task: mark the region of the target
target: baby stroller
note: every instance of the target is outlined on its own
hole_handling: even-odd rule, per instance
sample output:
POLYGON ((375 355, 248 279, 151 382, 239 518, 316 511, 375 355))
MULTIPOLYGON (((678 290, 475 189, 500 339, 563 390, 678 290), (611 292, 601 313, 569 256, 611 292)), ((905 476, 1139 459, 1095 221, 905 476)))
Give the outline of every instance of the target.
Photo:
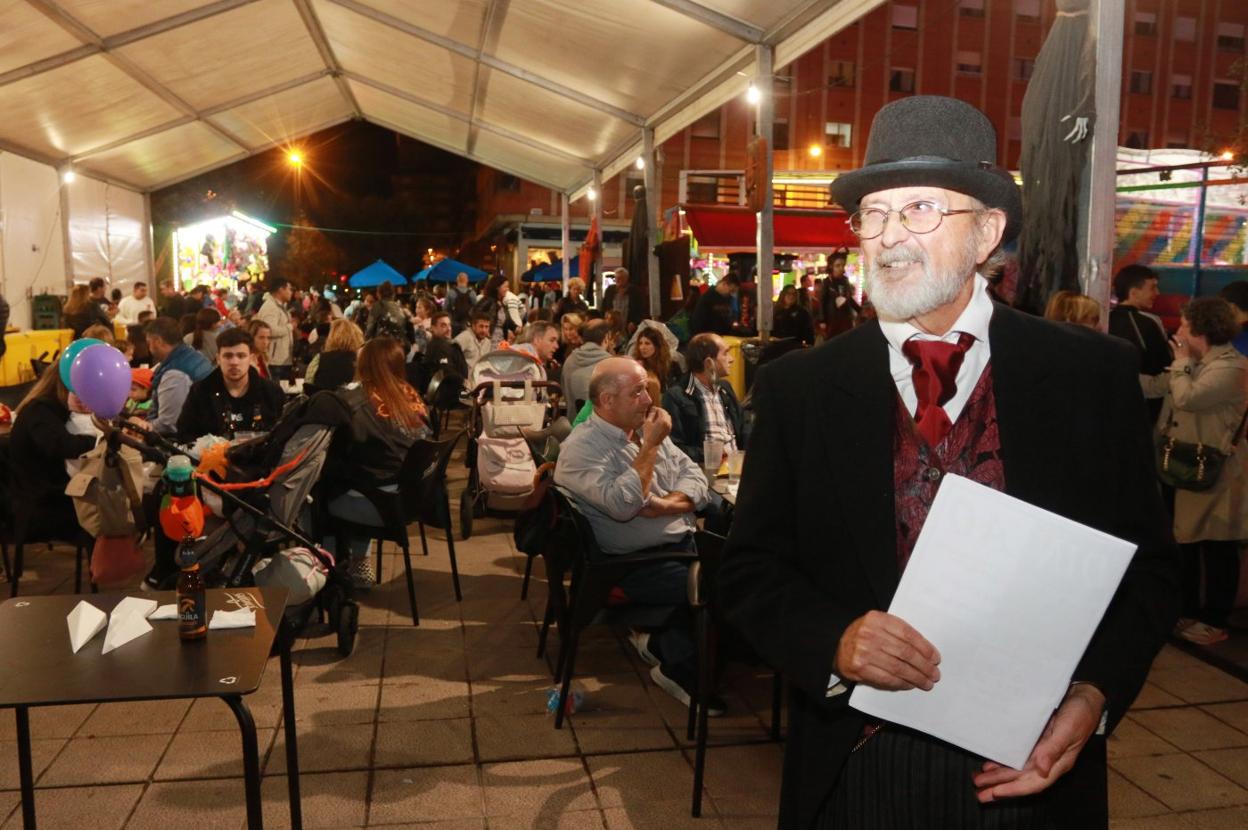
POLYGON ((463 539, 470 539, 474 518, 486 516, 512 518, 534 490, 538 466, 557 456, 558 442, 571 431, 566 418, 558 417, 552 399, 560 394, 559 384, 546 380, 543 367, 525 353, 512 350, 497 350, 482 357, 474 367, 469 381, 471 406, 468 429, 469 441, 465 459, 470 476, 460 501, 460 528, 463 539))
MULTIPOLYGON (((360 615, 349 576, 314 539, 320 537, 300 525, 309 514, 304 508, 322 470, 335 427, 329 424, 305 423, 295 426, 285 419, 270 434, 216 453, 229 463, 222 476, 195 473, 206 505, 216 517, 204 536, 195 543, 195 554, 209 586, 236 587, 253 583, 278 585, 291 590, 291 605, 287 613, 297 629, 303 627, 315 613, 336 632, 338 653, 346 657, 353 651, 360 615)), ((162 464, 183 451, 153 432, 129 425, 125 428, 141 432, 145 441, 137 441, 117 432, 112 434, 162 464)))

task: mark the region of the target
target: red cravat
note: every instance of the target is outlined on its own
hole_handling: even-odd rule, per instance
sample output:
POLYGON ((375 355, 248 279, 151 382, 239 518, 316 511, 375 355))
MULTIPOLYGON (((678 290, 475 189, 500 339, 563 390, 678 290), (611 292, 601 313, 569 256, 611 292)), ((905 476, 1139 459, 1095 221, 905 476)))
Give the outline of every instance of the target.
POLYGON ((956 343, 912 338, 903 344, 902 351, 913 367, 913 382, 918 402, 915 418, 917 430, 934 450, 952 428, 952 423, 942 406, 956 393, 956 377, 967 351, 975 341, 974 336, 963 332, 956 343))

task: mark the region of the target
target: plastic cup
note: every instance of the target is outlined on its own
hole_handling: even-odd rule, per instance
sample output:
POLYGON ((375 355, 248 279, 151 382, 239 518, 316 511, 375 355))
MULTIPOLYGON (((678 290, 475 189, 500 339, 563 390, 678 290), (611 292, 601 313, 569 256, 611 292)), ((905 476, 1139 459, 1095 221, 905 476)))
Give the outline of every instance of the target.
POLYGON ((735 484, 739 482, 745 458, 745 451, 739 450, 729 453, 727 462, 728 470, 728 480, 730 484, 735 484))
POLYGON ((704 460, 703 461, 703 467, 706 472, 708 478, 714 478, 717 474, 723 459, 724 444, 721 440, 709 438, 704 440, 703 447, 704 460))

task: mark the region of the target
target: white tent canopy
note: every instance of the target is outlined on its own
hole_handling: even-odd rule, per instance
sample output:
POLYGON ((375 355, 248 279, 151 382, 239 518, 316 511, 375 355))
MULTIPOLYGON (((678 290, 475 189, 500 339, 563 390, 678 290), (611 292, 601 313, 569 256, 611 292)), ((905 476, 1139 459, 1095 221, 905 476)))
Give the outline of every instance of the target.
POLYGON ((578 198, 589 186, 597 169, 608 180, 640 156, 646 129, 659 143, 745 90, 756 73, 757 46, 771 46, 779 68, 883 2, 880 0, 278 0, 6 0, 0 4, 0 148, 138 192, 150 192, 350 119, 361 118, 578 198))

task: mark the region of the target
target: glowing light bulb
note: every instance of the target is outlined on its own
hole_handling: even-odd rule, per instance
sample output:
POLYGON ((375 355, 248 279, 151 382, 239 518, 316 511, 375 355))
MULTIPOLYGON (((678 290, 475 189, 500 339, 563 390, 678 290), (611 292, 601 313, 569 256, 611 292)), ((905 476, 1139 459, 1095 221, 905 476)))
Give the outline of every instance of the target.
POLYGON ((811 144, 808 150, 809 155, 813 158, 817 158, 823 155, 823 149, 820 145, 816 144, 811 144))
POLYGON ((288 156, 288 160, 291 165, 298 167, 302 165, 303 161, 302 155, 298 152, 291 152, 288 156))
POLYGON ((639 156, 636 160, 635 165, 636 169, 640 170, 644 170, 645 166, 645 159, 639 156))
POLYGON ((589 201, 596 201, 598 196, 597 191, 592 187, 587 190, 586 195, 589 201))
POLYGON ((62 180, 65 185, 72 184, 76 179, 76 174, 74 170, 70 169, 66 169, 62 175, 62 180))
POLYGON ((746 99, 749 104, 758 104, 761 99, 761 93, 757 87, 752 84, 748 87, 746 94, 746 99))

